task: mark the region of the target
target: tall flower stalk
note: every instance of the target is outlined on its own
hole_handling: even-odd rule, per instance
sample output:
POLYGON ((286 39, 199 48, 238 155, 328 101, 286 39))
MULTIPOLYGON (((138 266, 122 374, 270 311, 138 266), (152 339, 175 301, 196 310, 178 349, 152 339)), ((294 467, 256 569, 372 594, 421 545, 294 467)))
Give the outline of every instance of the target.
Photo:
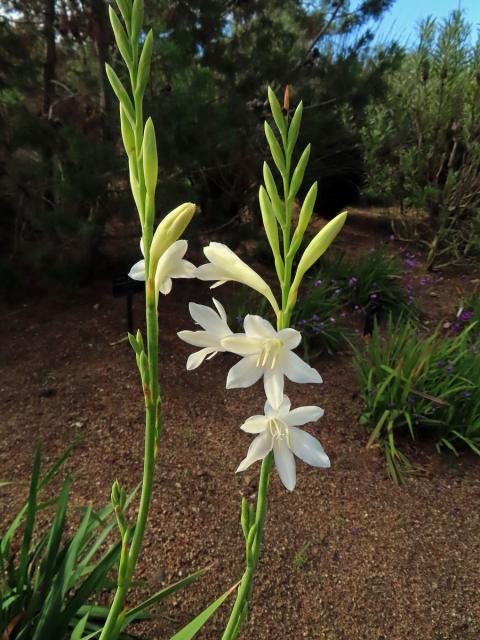
POLYGON ((141 47, 143 20, 143 0, 116 0, 123 23, 112 7, 108 8, 117 45, 128 71, 130 90, 126 89, 113 69, 108 64, 106 70, 109 81, 119 101, 122 139, 128 159, 131 190, 138 213, 142 231, 141 248, 145 259, 132 267, 131 277, 145 280, 146 308, 146 346, 139 330, 135 336, 129 334, 129 341, 135 353, 143 390, 146 414, 143 475, 138 513, 135 523, 129 523, 125 514, 126 492, 116 480, 112 488, 112 500, 121 537, 122 547, 118 570, 116 592, 99 640, 115 640, 128 622, 128 611, 125 604, 143 542, 151 500, 158 445, 163 425, 158 377, 158 317, 157 308, 159 295, 171 291, 171 277, 193 277, 194 266, 182 259, 186 249, 186 242, 178 240, 195 213, 195 206, 189 202, 181 205, 164 218, 154 234, 155 198, 158 174, 158 160, 154 125, 150 118, 144 123, 143 98, 149 76, 153 41, 152 31, 148 31, 141 47))
POLYGON ((224 321, 221 326, 198 317, 198 311, 191 315, 206 331, 181 331, 178 336, 193 345, 203 347, 202 351, 191 355, 186 368, 193 369, 200 365, 208 352, 209 358, 223 351, 229 351, 243 357, 230 371, 227 378, 227 388, 250 386, 262 377, 267 398, 264 415, 250 417, 241 427, 244 431, 257 435, 237 471, 242 471, 255 462, 262 460, 256 506, 242 499, 241 523, 245 541, 245 569, 237 591, 236 600, 222 640, 232 640, 237 637, 247 615, 253 587, 253 580, 259 559, 266 511, 269 481, 274 461, 281 479, 287 489, 294 490, 296 479, 294 454, 313 466, 327 468, 331 465, 320 443, 310 435, 296 427, 320 418, 324 411, 318 407, 302 407, 290 411, 290 401, 284 394, 284 376, 297 383, 322 383, 320 375, 292 351, 301 341, 301 334, 289 326, 300 286, 305 274, 326 250, 344 225, 347 213, 341 213, 319 231, 307 246, 295 268, 294 263, 313 213, 318 187, 316 181, 310 188, 303 202, 295 229, 292 223, 293 205, 302 184, 310 153, 310 144, 305 148, 294 168, 293 156, 299 133, 303 108, 301 101, 290 120, 288 87, 286 88, 283 109, 270 87, 268 96, 274 122, 278 131, 280 142, 269 124, 265 121, 265 133, 271 154, 282 183, 281 196, 270 167, 266 161, 263 168, 264 185, 259 189, 259 202, 265 232, 270 245, 282 299, 280 305, 268 284, 225 245, 213 242, 203 250, 209 262, 197 268, 196 275, 200 280, 213 280, 216 287, 230 280, 242 283, 263 294, 270 303, 276 318, 276 331, 268 321, 256 316, 247 315, 244 321, 245 334, 233 334, 224 321))

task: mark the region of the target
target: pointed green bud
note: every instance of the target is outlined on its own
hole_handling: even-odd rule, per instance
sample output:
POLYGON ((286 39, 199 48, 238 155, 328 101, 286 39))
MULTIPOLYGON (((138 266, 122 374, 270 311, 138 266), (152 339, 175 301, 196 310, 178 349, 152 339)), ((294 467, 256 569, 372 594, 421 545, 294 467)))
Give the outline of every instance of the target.
POLYGON ((153 196, 155 192, 158 178, 158 160, 156 140, 155 131, 152 119, 149 117, 145 125, 143 143, 142 147, 143 153, 143 167, 146 190, 148 194, 153 196))
POLYGON ((274 213, 281 226, 285 225, 285 210, 284 205, 278 194, 277 188, 272 173, 268 164, 264 161, 263 168, 263 173, 265 185, 268 194, 271 201, 274 213))
POLYGON ((119 483, 116 479, 112 486, 111 495, 111 501, 114 508, 118 506, 119 506, 120 502, 121 494, 120 484, 119 483))
POLYGON ((262 218, 266 234, 274 256, 279 255, 279 243, 277 222, 276 221, 271 202, 265 189, 262 184, 259 190, 259 200, 262 218))
POLYGON ((299 286, 305 274, 315 263, 319 258, 329 247, 342 228, 347 218, 347 212, 342 212, 324 226, 310 242, 302 256, 296 270, 295 278, 291 287, 287 305, 290 309, 294 306, 298 293, 299 286))
POLYGON ((317 181, 311 187, 306 196, 301 208, 297 226, 294 233, 289 254, 290 256, 294 256, 300 245, 311 218, 317 196, 318 188, 317 181))
POLYGON ((127 116, 132 126, 135 127, 135 113, 133 105, 130 98, 117 75, 111 66, 107 62, 105 65, 106 73, 112 88, 124 109, 127 116))
POLYGON ((264 126, 265 130, 265 133, 272 157, 279 171, 282 176, 286 173, 285 159, 283 153, 279 144, 269 124, 266 121, 264 126))
POLYGON ((138 67, 137 82, 135 92, 136 96, 141 97, 143 96, 147 83, 149 78, 153 44, 153 33, 151 29, 147 35, 143 46, 138 67))
POLYGON ((144 210, 144 204, 141 196, 140 187, 138 180, 135 174, 136 172, 136 166, 133 158, 129 160, 129 171, 130 183, 131 189, 135 204, 141 220, 143 220, 144 210))
POLYGON ((121 134, 125 150, 129 158, 134 158, 136 149, 135 144, 135 140, 134 131, 131 125, 124 108, 120 102, 119 108, 120 112, 121 134))
POLYGON ((134 352, 137 354, 141 353, 142 350, 136 339, 134 335, 128 332, 128 339, 131 346, 134 352))
POLYGON ((127 34, 130 30, 131 12, 132 8, 131 4, 131 0, 116 0, 116 3, 119 9, 125 23, 127 32, 127 34))
POLYGON ((304 102, 300 101, 291 120, 290 125, 288 130, 287 145, 287 150, 289 155, 292 154, 298 138, 302 118, 303 110, 303 103, 304 102))
POLYGON ((148 385, 149 381, 149 367, 148 358, 144 351, 142 351, 139 357, 139 367, 143 383, 148 385))
POLYGON ((295 169, 292 177, 290 186, 289 195, 289 199, 294 199, 298 192, 302 184, 305 172, 309 159, 311 148, 311 144, 308 144, 301 156, 295 169))
POLYGON ((248 501, 242 496, 241 513, 241 524, 244 537, 246 542, 247 541, 250 528, 250 523, 249 518, 250 514, 249 505, 248 501))
POLYGON ((139 344, 141 352, 142 351, 144 350, 144 345, 141 331, 138 329, 135 337, 138 344, 139 344))
POLYGON ((134 0, 133 4, 131 22, 131 42, 133 47, 138 46, 138 42, 142 27, 144 18, 144 0, 134 0))
POLYGON ((271 111, 275 122, 279 131, 283 137, 287 131, 287 125, 286 120, 279 102, 273 90, 272 90, 270 86, 268 88, 268 98, 270 105, 271 111))
POLYGON ((112 6, 109 6, 109 15, 117 46, 128 68, 130 68, 132 63, 131 47, 125 30, 112 6))

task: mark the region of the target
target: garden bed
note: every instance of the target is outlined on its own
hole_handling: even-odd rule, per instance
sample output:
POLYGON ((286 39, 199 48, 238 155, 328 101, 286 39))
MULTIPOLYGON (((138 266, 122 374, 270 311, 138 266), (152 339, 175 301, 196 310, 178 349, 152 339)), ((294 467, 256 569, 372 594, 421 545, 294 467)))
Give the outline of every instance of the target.
MULTIPOLYGON (((316 361, 325 382, 319 389, 311 385, 291 385, 293 405, 318 404, 326 409, 324 418, 309 430, 319 437, 333 465, 327 472, 298 463, 298 486, 289 494, 273 472, 267 516, 264 549, 256 578, 251 615, 242 636, 246 640, 305 638, 329 640, 475 640, 480 636, 480 565, 480 464, 473 454, 439 456, 428 441, 411 452, 424 471, 398 488, 388 477, 384 461, 376 450, 366 450, 367 435, 358 422, 360 407, 355 374, 348 354, 316 361)), ((124 300, 112 299, 109 282, 101 282, 70 299, 52 295, 2 314, 0 389, 2 393, 0 480, 13 480, 16 485, 0 489, 0 506, 3 526, 25 497, 35 443, 42 440, 45 461, 54 459, 75 437, 81 439, 68 464, 74 476, 73 504, 105 504, 116 477, 133 487, 141 476, 143 437, 143 403, 130 346, 121 340, 125 332, 124 300)), ((182 281, 171 296, 161 300, 160 321, 161 382, 165 401, 165 432, 162 441, 149 528, 139 570, 150 591, 209 564, 213 566, 204 579, 167 601, 159 618, 145 627, 151 638, 166 638, 240 577, 244 553, 240 522, 240 497, 255 494, 258 477, 257 465, 237 477, 234 472, 251 439, 238 428, 245 418, 261 409, 263 393, 255 386, 245 390, 224 391, 226 371, 235 358, 221 355, 193 373, 184 371, 189 347, 176 337, 176 331, 192 327, 186 304, 189 300, 208 302, 208 287, 182 281)), ((380 246, 402 257, 407 275, 429 322, 453 319, 463 292, 472 292, 476 276, 426 276, 418 257, 405 257, 407 250, 383 234, 347 225, 341 243, 358 251, 380 246)), ((214 617, 198 638, 218 639, 233 600, 214 617)), ((142 316, 142 297, 136 297, 137 319, 142 316)), ((227 290, 215 292, 223 300, 227 290)))

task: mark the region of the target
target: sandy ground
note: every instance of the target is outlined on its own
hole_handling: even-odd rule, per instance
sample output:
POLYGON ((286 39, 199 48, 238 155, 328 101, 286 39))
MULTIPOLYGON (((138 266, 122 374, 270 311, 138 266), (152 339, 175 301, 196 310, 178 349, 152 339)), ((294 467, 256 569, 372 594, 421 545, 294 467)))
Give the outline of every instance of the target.
MULTIPOLYGON (((398 488, 388 478, 379 453, 365 449, 366 437, 358 422, 359 410, 355 376, 348 355, 315 362, 325 381, 324 385, 290 385, 288 389, 293 405, 318 404, 326 409, 324 419, 307 429, 321 440, 333 463, 330 471, 316 470, 298 462, 298 486, 292 494, 285 490, 274 471, 271 481, 264 544, 248 623, 244 627, 242 640, 320 639, 325 640, 477 640, 480 636, 480 466, 473 456, 438 456, 427 443, 414 452, 425 471, 398 488)), ((132 353, 127 343, 117 343, 125 332, 124 301, 112 298, 109 282, 101 282, 69 299, 53 295, 2 314, 0 387, 2 411, 0 460, 1 478, 15 480, 13 487, 0 488, 0 505, 3 527, 25 496, 35 442, 43 441, 45 460, 53 460, 74 437, 81 439, 67 466, 75 476, 72 504, 104 504, 116 477, 131 488, 140 480, 143 442, 143 405, 132 353)), ((202 580, 166 602, 158 618, 147 627, 150 638, 165 639, 241 577, 244 551, 239 516, 241 496, 254 497, 257 487, 259 465, 238 476, 234 473, 252 438, 238 429, 245 418, 261 411, 264 396, 260 384, 245 390, 225 391, 226 372, 236 358, 222 354, 192 373, 184 369, 190 348, 176 338, 175 331, 192 327, 187 310, 187 300, 207 301, 208 289, 200 284, 180 283, 161 309, 161 374, 166 426, 159 456, 150 522, 138 575, 146 579, 151 591, 205 565, 214 565, 202 580)), ((453 313, 460 280, 443 279, 427 302, 430 313, 438 307, 438 293, 453 313)), ((233 600, 227 602, 197 638, 219 639, 233 600)), ((142 296, 136 296, 136 318, 142 317, 142 296)))

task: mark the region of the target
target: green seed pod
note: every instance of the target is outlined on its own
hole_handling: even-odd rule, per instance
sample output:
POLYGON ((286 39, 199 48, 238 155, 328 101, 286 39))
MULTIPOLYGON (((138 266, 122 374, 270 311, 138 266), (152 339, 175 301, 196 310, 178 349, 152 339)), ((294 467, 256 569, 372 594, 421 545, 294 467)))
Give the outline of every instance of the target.
POLYGON ((283 226, 285 222, 285 212, 283 203, 278 194, 276 184, 268 164, 264 161, 263 168, 263 172, 264 180, 267 192, 272 203, 274 213, 281 226, 283 226))
POLYGON ((128 37, 117 15, 112 6, 109 6, 109 15, 117 46, 128 68, 131 68, 132 60, 131 49, 128 37))
POLYGON ((137 82, 135 92, 137 97, 143 97, 150 73, 150 68, 153 44, 153 33, 151 29, 147 35, 143 46, 138 67, 137 82))
POLYGON ((292 154, 298 138, 303 111, 303 103, 304 102, 300 101, 291 120, 288 132, 287 145, 287 150, 290 156, 292 154))
POLYGON ((143 167, 146 191, 151 197, 155 193, 158 176, 158 160, 155 130, 151 118, 148 119, 145 125, 143 143, 143 167))
POLYGON ((282 177, 286 172, 285 159, 283 153, 279 144, 269 124, 266 121, 264 126, 265 130, 265 133, 270 149, 271 154, 276 165, 282 177))
POLYGON ((311 218, 317 196, 318 188, 317 181, 311 187, 306 196, 301 208, 298 223, 293 236, 291 246, 290 255, 294 255, 300 245, 311 218))
POLYGON ((279 255, 279 243, 277 222, 276 221, 271 202, 265 189, 262 184, 259 190, 259 200, 262 218, 266 234, 274 256, 279 255))
POLYGON ((132 126, 135 127, 135 112, 131 100, 117 75, 111 66, 107 62, 105 66, 107 76, 114 92, 122 105, 129 120, 132 126))
POLYGON ((137 46, 143 23, 144 17, 144 0, 134 0, 133 5, 131 21, 131 42, 133 47, 137 46))
POLYGON ((278 129, 282 136, 286 135, 287 127, 286 120, 279 102, 273 90, 272 90, 270 86, 268 88, 268 98, 270 105, 271 110, 273 117, 278 129))
POLYGON ((134 158, 136 149, 135 144, 135 140, 134 131, 131 125, 124 108, 120 102, 119 107, 120 113, 121 133, 124 146, 126 152, 129 158, 134 158))
POLYGON ((295 169, 292 178, 289 191, 289 199, 294 199, 300 188, 303 181, 304 176, 305 172, 309 159, 311 148, 311 144, 308 144, 301 156, 295 169))
POLYGON ((305 250, 301 258, 297 268, 295 278, 292 284, 287 304, 288 308, 292 308, 296 300, 300 284, 305 274, 328 248, 342 228, 346 220, 347 212, 342 212, 321 229, 311 241, 305 250))

